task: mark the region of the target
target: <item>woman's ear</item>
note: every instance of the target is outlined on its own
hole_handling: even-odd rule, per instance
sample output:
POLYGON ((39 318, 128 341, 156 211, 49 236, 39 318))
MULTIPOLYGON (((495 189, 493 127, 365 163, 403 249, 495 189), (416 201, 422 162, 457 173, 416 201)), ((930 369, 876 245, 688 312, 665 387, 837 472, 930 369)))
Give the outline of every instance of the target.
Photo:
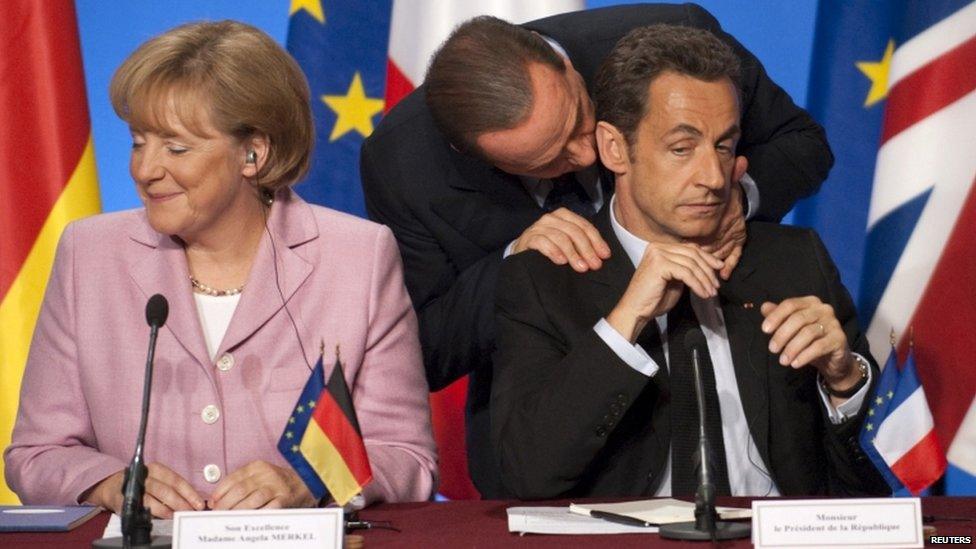
POLYGON ((245 159, 242 171, 243 177, 255 178, 267 161, 269 150, 269 139, 262 134, 256 134, 246 139, 244 149, 245 159))
POLYGON ((627 173, 630 167, 629 147, 622 133, 613 125, 604 121, 598 121, 595 132, 597 145, 601 163, 616 175, 627 173))

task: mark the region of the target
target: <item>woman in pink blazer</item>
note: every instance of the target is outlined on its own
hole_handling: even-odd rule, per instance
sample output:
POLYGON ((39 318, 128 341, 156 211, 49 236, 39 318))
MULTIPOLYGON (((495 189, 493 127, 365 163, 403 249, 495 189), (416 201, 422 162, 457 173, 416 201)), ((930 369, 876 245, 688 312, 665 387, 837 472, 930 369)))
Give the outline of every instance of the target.
POLYGON ((169 319, 159 333, 146 443, 147 502, 154 516, 168 516, 178 510, 314 506, 317 502, 275 447, 324 344, 327 380, 337 344, 374 477, 361 495, 369 502, 426 500, 435 488, 436 460, 414 314, 402 281, 401 265, 394 239, 386 227, 301 201, 287 186, 305 175, 313 139, 308 87, 297 64, 262 31, 233 21, 180 26, 142 45, 118 70, 110 87, 114 108, 133 130, 130 170, 145 208, 93 217, 70 225, 63 234, 31 348, 12 445, 5 451, 6 479, 26 504, 88 502, 119 511, 123 470, 132 455, 138 427, 148 332, 143 313, 148 297, 159 292, 170 301, 169 319))

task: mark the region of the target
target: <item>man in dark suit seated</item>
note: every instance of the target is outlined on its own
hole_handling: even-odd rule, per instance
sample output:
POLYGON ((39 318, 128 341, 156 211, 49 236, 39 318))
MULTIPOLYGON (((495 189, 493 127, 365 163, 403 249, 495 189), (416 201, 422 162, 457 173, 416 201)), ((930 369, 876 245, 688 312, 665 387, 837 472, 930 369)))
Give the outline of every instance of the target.
POLYGON ((504 497, 489 439, 488 402, 491 379, 491 349, 494 343, 494 291, 503 256, 533 248, 580 271, 599 268, 610 253, 606 243, 580 211, 596 212, 610 196, 610 182, 597 179, 593 107, 589 95, 597 68, 621 36, 636 27, 659 22, 709 29, 725 40, 742 60, 741 86, 743 113, 740 149, 750 162, 749 176, 732 191, 746 199, 734 200, 723 221, 726 246, 715 251, 726 261, 725 275, 735 263, 745 237, 743 212, 753 218, 777 222, 799 198, 815 193, 834 162, 822 128, 768 77, 760 61, 723 30, 709 13, 697 5, 638 4, 567 13, 516 26, 493 18, 478 18, 460 27, 435 56, 426 82, 392 109, 361 147, 361 176, 369 217, 392 228, 404 261, 405 281, 418 315, 421 341, 429 386, 434 392, 471 373, 467 403, 467 446, 471 476, 484 497, 504 497), (533 97, 533 83, 546 90, 533 97))
POLYGON ((688 332, 701 330, 708 347, 701 360, 708 414, 706 425, 714 449, 716 493, 738 495, 861 494, 886 492, 886 485, 856 445, 867 393, 877 370, 855 317, 855 310, 822 243, 811 230, 750 221, 743 254, 729 281, 720 281, 721 260, 706 249, 715 242, 736 181, 746 172, 748 160, 735 152, 741 135, 740 62, 730 48, 708 31, 656 24, 630 32, 609 55, 595 80, 596 137, 602 164, 615 175, 615 193, 594 220, 613 253, 600 270, 579 273, 533 252, 511 256, 502 266, 497 291, 497 346, 491 402, 491 427, 505 485, 519 497, 691 495, 697 486, 693 456, 699 434, 689 352, 682 346, 688 332))

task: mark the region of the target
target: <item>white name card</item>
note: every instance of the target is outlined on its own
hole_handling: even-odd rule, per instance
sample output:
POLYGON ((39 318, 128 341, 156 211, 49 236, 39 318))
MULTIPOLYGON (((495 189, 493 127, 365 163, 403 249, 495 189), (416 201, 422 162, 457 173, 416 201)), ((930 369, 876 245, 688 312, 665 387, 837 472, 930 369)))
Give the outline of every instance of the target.
POLYGON ((920 502, 920 498, 873 498, 865 499, 775 500, 753 502, 752 542, 759 548, 829 547, 834 548, 879 547, 892 548, 912 548, 923 547, 924 539, 920 502))
POLYGON ((174 514, 173 549, 242 549, 283 548, 287 549, 324 548, 341 548, 344 534, 343 523, 343 512, 341 508, 299 509, 275 510, 178 512, 174 514))

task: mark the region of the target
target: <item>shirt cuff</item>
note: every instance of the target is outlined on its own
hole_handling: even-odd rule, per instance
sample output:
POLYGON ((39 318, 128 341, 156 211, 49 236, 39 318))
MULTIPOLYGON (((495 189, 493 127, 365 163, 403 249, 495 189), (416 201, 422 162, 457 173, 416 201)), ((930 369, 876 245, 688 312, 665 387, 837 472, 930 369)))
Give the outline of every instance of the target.
MULTIPOLYGON (((871 385, 873 375, 870 366, 867 371, 867 379, 864 385, 851 397, 836 407, 834 407, 828 394, 819 382, 817 384, 818 391, 825 406, 830 420, 832 424, 839 424, 854 416, 858 413, 871 385)), ((857 360, 866 364, 869 362, 862 356, 856 353, 852 353, 857 360)))
POLYGON ((593 328, 596 333, 620 359, 633 369, 646 376, 651 377, 657 373, 659 367, 640 345, 631 343, 611 326, 605 318, 601 318, 593 328))
POLYGON ((503 252, 503 259, 507 258, 511 255, 513 254, 514 247, 517 241, 517 239, 509 243, 506 247, 503 252))
POLYGON ((739 181, 745 194, 747 202, 747 210, 744 217, 748 220, 755 216, 758 211, 760 204, 760 198, 757 185, 753 178, 746 172, 739 181))

